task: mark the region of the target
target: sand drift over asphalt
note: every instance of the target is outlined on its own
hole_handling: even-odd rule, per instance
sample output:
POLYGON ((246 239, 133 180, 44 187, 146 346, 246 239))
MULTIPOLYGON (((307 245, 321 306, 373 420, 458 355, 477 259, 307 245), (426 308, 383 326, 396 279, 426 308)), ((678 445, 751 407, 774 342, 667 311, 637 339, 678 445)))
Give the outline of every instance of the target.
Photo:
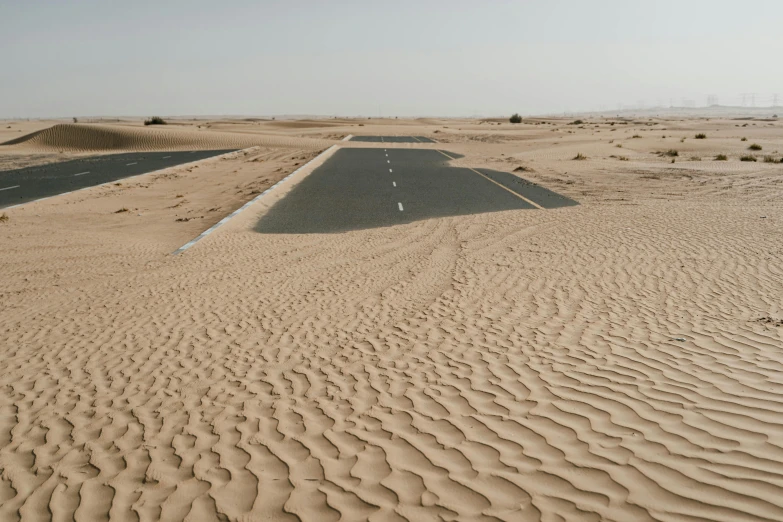
POLYGON ((19 149, 45 151, 130 151, 221 149, 240 149, 255 146, 313 149, 326 148, 332 143, 327 140, 263 134, 248 134, 206 131, 197 131, 188 129, 156 127, 152 128, 87 124, 58 124, 48 128, 11 140, 0 145, 19 149))
MULTIPOLYGON (((783 306, 783 190, 779 164, 740 162, 751 142, 780 159, 783 122, 595 120, 579 126, 563 120, 527 122, 514 127, 481 121, 364 121, 350 127, 328 126, 318 137, 334 140, 358 130, 384 136, 431 135, 438 144, 393 143, 382 157, 375 142, 347 145, 391 168, 415 149, 454 151, 446 172, 479 171, 501 184, 513 173, 580 203, 560 209, 510 208, 330 234, 261 234, 255 226, 292 185, 283 184, 180 256, 171 252, 317 155, 317 151, 274 148, 244 151, 223 159, 94 188, 9 210, 0 234, 0 521, 120 521, 431 521, 783 521, 783 306), (676 163, 655 151, 679 150, 676 163)), ((391 198, 392 212, 406 213, 414 207, 391 198)), ((219 124, 249 130, 252 124, 239 121, 219 124)))

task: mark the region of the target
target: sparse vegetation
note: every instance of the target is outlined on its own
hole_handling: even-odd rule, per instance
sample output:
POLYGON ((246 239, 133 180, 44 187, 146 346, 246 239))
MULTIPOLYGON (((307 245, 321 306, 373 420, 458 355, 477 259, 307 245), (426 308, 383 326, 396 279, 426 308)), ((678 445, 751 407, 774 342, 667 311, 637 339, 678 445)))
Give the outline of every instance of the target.
POLYGON ((756 162, 757 160, 758 159, 754 156, 750 155, 746 155, 741 157, 740 156, 740 161, 747 162, 756 162))
POLYGON ((717 154, 715 158, 716 161, 727 161, 728 159, 727 155, 723 154, 717 154))
POLYGON ((114 212, 115 213, 121 213, 128 212, 129 210, 128 208, 124 207, 114 212))
POLYGON ((144 123, 145 126, 152 125, 164 125, 168 123, 160 117, 156 116, 154 116, 145 120, 144 123))
POLYGON ((675 157, 679 156, 679 154, 677 150, 671 149, 667 151, 660 154, 671 157, 675 157))
POLYGON ((586 160, 587 158, 586 156, 581 153, 579 153, 572 159, 575 160, 586 160))
POLYGON ((515 123, 517 124, 522 122, 522 117, 518 113, 514 113, 509 119, 510 123, 515 123))
POLYGON ((577 119, 570 124, 573 125, 580 125, 584 124, 584 121, 580 119, 577 119))
POLYGON ((762 150, 762 146, 756 143, 752 144, 748 147, 749 150, 758 151, 762 150))
POLYGON ((766 163, 777 163, 777 160, 772 156, 768 156, 765 156, 763 160, 766 163))
POLYGON ((0 213, 0 223, 4 223, 9 221, 10 218, 9 217, 6 213, 2 213, 1 215, 0 213))
POLYGON ((620 156, 617 158, 621 161, 629 161, 629 158, 625 156, 620 156))
POLYGON ((742 143, 743 142, 745 142, 748 140, 746 139, 748 138, 745 137, 741 138, 742 143))
POLYGON ((701 158, 696 156, 691 156, 690 159, 690 161, 701 161, 701 158))
POLYGON ((642 136, 637 134, 632 136, 633 139, 638 139, 642 138, 642 136))
POLYGON ((699 133, 695 135, 695 139, 706 139, 707 137, 705 133, 699 133))
POLYGON ((78 123, 78 118, 74 117, 73 118, 73 123, 78 123))

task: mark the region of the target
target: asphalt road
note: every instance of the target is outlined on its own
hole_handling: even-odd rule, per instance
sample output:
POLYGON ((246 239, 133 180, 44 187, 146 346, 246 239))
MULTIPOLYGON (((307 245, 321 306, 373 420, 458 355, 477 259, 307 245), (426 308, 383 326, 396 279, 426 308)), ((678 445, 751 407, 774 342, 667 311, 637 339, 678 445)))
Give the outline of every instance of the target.
POLYGON ((483 169, 479 171, 467 168, 449 167, 446 155, 437 150, 401 149, 389 148, 355 149, 345 148, 337 151, 331 158, 300 182, 259 220, 255 230, 262 233, 332 233, 402 224, 430 218, 524 209, 544 209, 576 205, 574 201, 511 174, 483 169))
POLYGON ((385 143, 436 143, 433 139, 420 136, 353 136, 350 141, 374 142, 385 143))
POLYGON ((227 153, 233 150, 208 150, 210 151, 129 153, 97 156, 7 171, 0 171, 0 208, 16 205, 92 186, 146 173, 227 153))

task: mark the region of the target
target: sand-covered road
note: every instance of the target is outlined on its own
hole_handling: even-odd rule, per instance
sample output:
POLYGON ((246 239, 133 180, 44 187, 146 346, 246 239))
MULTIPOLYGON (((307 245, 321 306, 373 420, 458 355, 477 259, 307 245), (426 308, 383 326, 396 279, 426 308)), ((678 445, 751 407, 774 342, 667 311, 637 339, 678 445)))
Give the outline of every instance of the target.
POLYGON ((269 148, 171 175, 85 191, 12 210, 0 228, 0 519, 5 520, 557 520, 783 520, 783 310, 782 189, 778 164, 740 162, 746 133, 770 152, 783 147, 778 128, 737 129, 734 122, 711 122, 707 140, 689 140, 702 121, 658 121, 654 137, 645 122, 582 128, 560 121, 525 124, 513 132, 488 131, 485 124, 443 121, 430 126, 417 122, 362 127, 377 134, 435 136, 464 157, 453 165, 509 171, 524 166, 524 177, 580 202, 578 206, 541 210, 514 209, 425 219, 403 224, 324 234, 268 234, 255 230, 260 220, 286 192, 262 200, 179 257, 169 252, 315 154, 307 149, 269 148), (678 162, 651 152, 679 148, 678 162), (120 207, 137 208, 142 216, 113 213, 120 207), (729 161, 710 160, 725 152, 729 161))

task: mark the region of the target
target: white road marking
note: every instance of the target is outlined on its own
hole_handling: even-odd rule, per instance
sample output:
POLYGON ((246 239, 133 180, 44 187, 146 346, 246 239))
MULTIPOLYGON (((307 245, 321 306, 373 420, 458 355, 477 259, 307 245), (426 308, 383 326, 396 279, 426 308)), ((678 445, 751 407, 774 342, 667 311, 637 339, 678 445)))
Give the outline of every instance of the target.
POLYGON ((74 177, 83 175, 91 173, 89 172, 91 171, 87 171, 85 172, 74 174, 74 177))
POLYGON ((393 173, 392 169, 389 169, 390 174, 392 171, 393 173))
POLYGON ((126 164, 126 166, 130 166, 138 164, 136 163, 138 162, 134 162, 132 163, 126 164))
POLYGON ((390 163, 390 160, 387 160, 387 163, 390 163))
POLYGON ((403 206, 401 202, 398 202, 398 206, 400 211, 403 211, 403 206))
POLYGON ((0 191, 8 190, 18 188, 21 186, 17 185, 16 186, 12 186, 3 188, 0 188, 0 191))
POLYGON ((396 187, 396 182, 393 181, 393 186, 396 187))
POLYGON ((172 157, 170 156, 166 156, 161 159, 167 159, 172 157))
POLYGON ((388 154, 385 154, 386 157, 388 157, 388 154))

